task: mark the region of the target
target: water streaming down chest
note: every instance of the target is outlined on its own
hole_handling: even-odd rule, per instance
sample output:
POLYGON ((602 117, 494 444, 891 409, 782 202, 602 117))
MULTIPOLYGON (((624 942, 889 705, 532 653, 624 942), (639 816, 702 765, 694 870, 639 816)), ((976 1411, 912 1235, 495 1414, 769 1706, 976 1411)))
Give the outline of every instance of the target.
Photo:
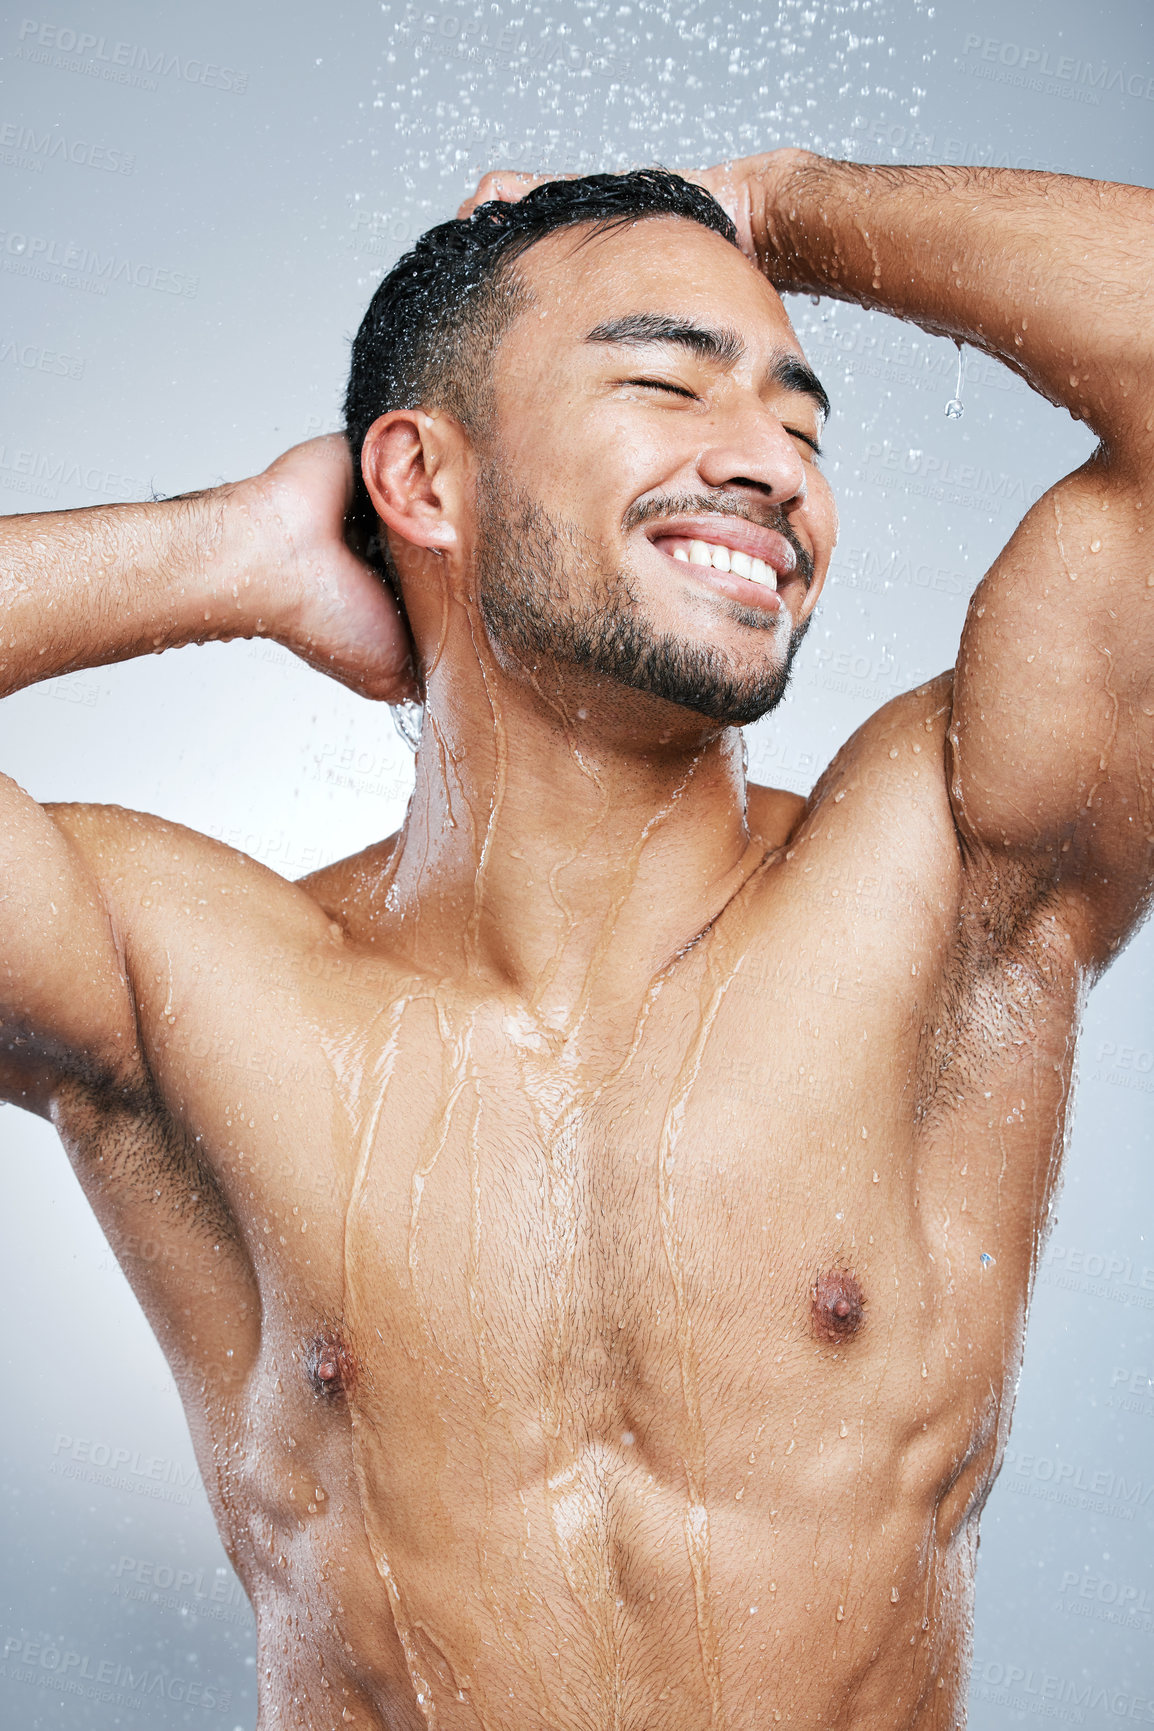
MULTIPOLYGON (((696 1709, 715 1726, 728 1724, 711 1550, 710 1421, 703 1415, 703 1340, 710 1401, 715 1399, 713 1287, 734 1291, 728 1271, 703 1261, 701 1199, 725 1136, 716 1113, 718 1023, 736 972, 708 968, 660 1029, 661 990, 647 1009, 653 1038, 636 1040, 608 1080, 582 1090, 542 1060, 535 1074, 511 1065, 489 1018, 422 999, 396 1009, 366 1051, 348 1105, 361 1147, 345 1237, 347 1337, 363 1361, 352 1381, 338 1340, 318 1341, 311 1370, 319 1397, 348 1399, 366 1529, 415 1696, 430 1726, 501 1723, 511 1687, 530 1722, 576 1726, 590 1710, 603 1727, 637 1727, 630 1546, 639 1519, 656 1533, 651 1449, 662 1446, 662 1566, 684 1582, 692 1619, 696 1709), (669 1370, 656 1377, 630 1360, 638 1340, 651 1361, 663 1341, 669 1370), (591 1182, 615 1163, 628 1177, 617 1191, 591 1182), (647 1436, 642 1410, 660 1411, 657 1438, 647 1436)), ((866 1298, 857 1274, 842 1261, 794 1271, 792 1317, 774 1325, 822 1350, 840 1351, 865 1331, 866 1298)), ((706 1240, 724 1244, 723 1216, 706 1214, 706 1240)))

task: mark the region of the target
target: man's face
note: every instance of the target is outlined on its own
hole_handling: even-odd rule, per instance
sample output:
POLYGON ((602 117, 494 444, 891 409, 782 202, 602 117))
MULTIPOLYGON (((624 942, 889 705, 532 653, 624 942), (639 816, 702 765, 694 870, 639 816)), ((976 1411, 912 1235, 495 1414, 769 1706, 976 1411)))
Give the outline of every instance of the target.
POLYGON ((779 702, 831 554, 837 525, 830 491, 815 462, 822 416, 802 354, 778 295, 737 249, 691 220, 658 218, 590 239, 589 229, 563 231, 536 245, 518 267, 534 298, 500 343, 494 367, 494 435, 479 468, 475 571, 482 614, 495 651, 507 668, 549 662, 599 675, 730 725, 750 722, 779 702))

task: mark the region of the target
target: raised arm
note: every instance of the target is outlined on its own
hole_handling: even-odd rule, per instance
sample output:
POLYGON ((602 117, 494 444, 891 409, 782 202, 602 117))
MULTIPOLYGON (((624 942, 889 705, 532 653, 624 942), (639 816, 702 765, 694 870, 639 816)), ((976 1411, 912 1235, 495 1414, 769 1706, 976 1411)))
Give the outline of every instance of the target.
POLYGON ((0 696, 62 673, 194 643, 260 635, 275 639, 321 670, 370 697, 394 701, 415 695, 409 675, 409 642, 394 603, 376 575, 347 549, 342 533, 352 490, 351 465, 344 437, 332 435, 292 448, 259 476, 175 499, 0 518, 0 696))
POLYGON ((1154 194, 1144 189, 1045 174, 971 168, 870 168, 787 150, 710 172, 714 191, 739 213, 759 262, 779 288, 825 294, 892 313, 998 356, 1053 402, 1087 423, 1101 441, 1090 461, 1052 488, 1028 514, 971 599, 956 669, 948 771, 956 824, 970 863, 998 873, 1016 895, 1059 901, 1085 962, 1104 963, 1133 925, 1149 892, 1154 831, 1154 194))
MULTIPOLYGON (((301 445, 250 481, 175 500, 0 519, 0 696, 65 672, 194 642, 260 635, 276 638, 314 665, 371 696, 392 699, 409 694, 408 642, 393 603, 377 577, 345 548, 341 530, 352 484, 345 440, 333 438, 301 445)), ((43 808, 11 780, 0 775, 0 1096, 47 1114, 60 1077, 123 1078, 133 1070, 137 1028, 124 964, 124 933, 114 930, 94 860, 100 856, 101 813, 84 807, 43 808)))

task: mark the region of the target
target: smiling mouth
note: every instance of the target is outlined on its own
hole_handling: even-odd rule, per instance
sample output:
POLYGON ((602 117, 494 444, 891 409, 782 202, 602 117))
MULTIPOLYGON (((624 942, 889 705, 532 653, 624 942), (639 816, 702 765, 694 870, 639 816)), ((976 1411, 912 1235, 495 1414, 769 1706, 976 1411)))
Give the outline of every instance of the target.
POLYGON ((673 536, 654 537, 653 545, 680 562, 733 574, 773 590, 778 588, 778 572, 761 557, 730 547, 727 543, 673 536))
POLYGON ((693 576, 730 600, 772 614, 784 608, 778 585, 798 576, 807 589, 813 566, 804 548, 797 547, 792 536, 742 514, 687 510, 683 507, 658 516, 655 511, 645 535, 657 552, 688 568, 693 576))
POLYGON ((770 618, 799 603, 814 581, 814 554, 797 535, 784 510, 767 508, 764 516, 751 510, 747 499, 737 498, 721 489, 711 495, 669 494, 637 501, 625 514, 621 527, 627 533, 638 530, 658 554, 670 561, 666 574, 676 562, 695 587, 700 583, 731 602, 770 618))

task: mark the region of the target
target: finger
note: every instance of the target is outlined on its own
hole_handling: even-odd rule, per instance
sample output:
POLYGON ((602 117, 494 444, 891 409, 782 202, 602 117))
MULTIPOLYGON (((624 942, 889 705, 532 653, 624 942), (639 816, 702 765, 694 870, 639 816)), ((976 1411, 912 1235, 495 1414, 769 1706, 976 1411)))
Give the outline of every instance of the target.
POLYGON ((516 202, 535 186, 542 184, 552 177, 508 170, 487 171, 481 179, 475 191, 460 207, 457 214, 459 219, 467 218, 481 205, 490 201, 516 202))
POLYGON ((719 203, 734 223, 740 248, 753 263, 760 265, 753 236, 749 184, 740 164, 727 162, 703 171, 680 171, 684 179, 702 187, 719 203))
POLYGON ((408 701, 414 694, 414 647, 406 619, 388 585, 353 552, 328 550, 307 572, 306 604, 296 612, 291 629, 275 635, 286 647, 312 667, 365 696, 389 702, 408 701))

